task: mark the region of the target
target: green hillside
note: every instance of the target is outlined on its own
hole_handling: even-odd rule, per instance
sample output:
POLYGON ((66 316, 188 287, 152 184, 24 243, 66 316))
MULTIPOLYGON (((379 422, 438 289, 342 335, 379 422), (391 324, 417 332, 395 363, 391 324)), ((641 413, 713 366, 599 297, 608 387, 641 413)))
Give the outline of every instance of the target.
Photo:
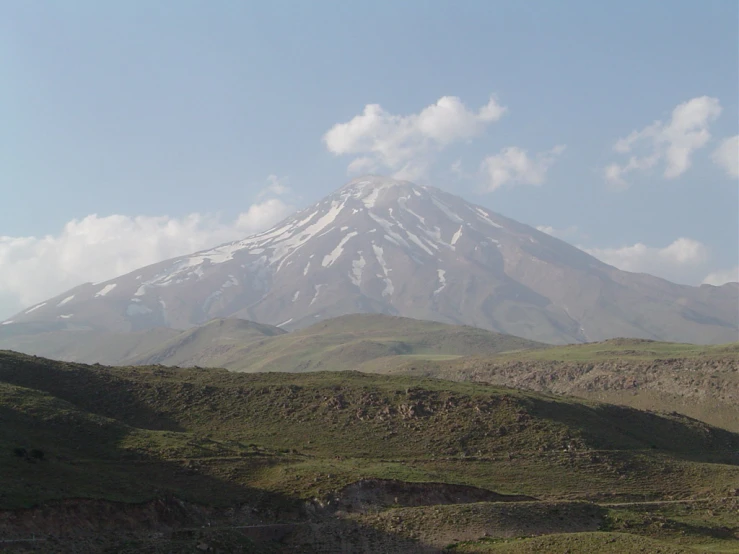
POLYGON ((618 338, 600 342, 556 346, 529 352, 519 352, 501 358, 515 359, 519 361, 571 361, 596 362, 608 359, 650 360, 671 359, 690 359, 703 358, 711 356, 732 356, 739 361, 739 342, 720 345, 698 345, 682 343, 673 343, 639 339, 618 338))
POLYGON ((223 367, 224 365, 216 362, 232 358, 234 352, 241 351, 251 345, 272 337, 277 337, 286 333, 280 328, 239 319, 215 319, 203 325, 182 332, 162 343, 137 356, 127 358, 125 361, 134 365, 141 364, 159 364, 181 366, 223 367))
POLYGON ((294 332, 267 337, 258 337, 253 334, 240 338, 226 339, 217 336, 215 343, 212 334, 205 334, 188 344, 187 350, 177 347, 178 339, 130 360, 132 364, 162 363, 166 365, 222 367, 237 371, 337 371, 350 369, 368 371, 394 366, 410 359, 450 359, 470 355, 488 355, 525 349, 543 348, 544 344, 475 328, 375 314, 356 314, 334 318, 294 332))
MULTIPOLYGON (((128 368, 63 363, 0 351, 0 441, 1 509, 40 506, 24 524, 0 522, 0 533, 15 537, 30 529, 66 544, 70 527, 81 533, 75 540, 93 540, 79 529, 98 529, 101 509, 125 528, 133 551, 169 551, 176 542, 184 552, 203 541, 236 551, 247 551, 248 541, 235 550, 238 526, 311 521, 316 533, 307 538, 297 523, 285 540, 303 552, 321 551, 352 532, 373 542, 375 551, 397 552, 432 551, 439 537, 395 527, 392 510, 409 506, 420 529, 430 529, 429 510, 483 500, 483 510, 499 511, 498 504, 529 499, 503 518, 512 533, 525 521, 536 521, 535 533, 573 532, 573 528, 556 523, 568 505, 558 508, 551 503, 579 501, 598 514, 596 529, 608 522, 596 503, 711 498, 719 515, 722 499, 739 483, 739 436, 681 416, 663 416, 622 407, 484 385, 404 376, 384 376, 351 372, 271 373, 255 374, 155 366, 128 368), (202 527, 205 516, 214 528, 157 544, 150 531, 131 522, 153 517, 163 529, 202 527), (81 499, 124 502, 114 505, 77 506, 81 499), (72 511, 59 502, 77 502, 72 511)), ((477 537, 478 519, 459 519, 452 506, 438 513, 465 532, 470 541, 477 537)), ((124 551, 113 533, 111 551, 124 551)))
POLYGON ((739 343, 711 346, 701 346, 628 339, 617 339, 598 343, 555 347, 489 356, 474 356, 452 360, 415 360, 390 366, 380 371, 393 374, 421 375, 453 380, 482 382, 543 392, 572 395, 644 409, 681 413, 739 433, 739 343))

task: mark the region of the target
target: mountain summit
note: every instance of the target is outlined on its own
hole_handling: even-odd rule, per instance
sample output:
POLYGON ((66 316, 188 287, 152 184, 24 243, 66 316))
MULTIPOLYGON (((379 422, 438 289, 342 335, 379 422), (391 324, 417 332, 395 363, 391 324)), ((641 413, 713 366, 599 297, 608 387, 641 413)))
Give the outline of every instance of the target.
POLYGON ((739 285, 685 287, 648 275, 623 272, 558 239, 435 188, 377 176, 367 176, 353 180, 311 207, 301 210, 269 230, 232 243, 151 265, 104 283, 83 285, 31 308, 5 322, 6 332, 33 322, 35 327, 94 329, 117 331, 138 330, 161 326, 184 329, 218 317, 239 317, 290 329, 305 326, 322 319, 349 313, 381 313, 470 325, 554 343, 594 341, 620 336, 703 343, 737 340, 739 285))

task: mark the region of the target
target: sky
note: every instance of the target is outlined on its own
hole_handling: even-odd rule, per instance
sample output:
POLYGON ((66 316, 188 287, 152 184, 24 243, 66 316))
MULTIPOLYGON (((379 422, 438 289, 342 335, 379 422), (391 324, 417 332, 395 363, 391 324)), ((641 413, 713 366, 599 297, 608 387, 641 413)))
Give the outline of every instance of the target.
POLYGON ((148 264, 247 236, 316 201, 361 173, 385 174, 435 186, 561 238, 622 269, 651 273, 682 284, 718 284, 739 279, 739 3, 733 0, 641 2, 471 0, 339 1, 204 2, 200 1, 44 1, 0 0, 0 313, 0 319, 84 282, 105 280, 148 264))

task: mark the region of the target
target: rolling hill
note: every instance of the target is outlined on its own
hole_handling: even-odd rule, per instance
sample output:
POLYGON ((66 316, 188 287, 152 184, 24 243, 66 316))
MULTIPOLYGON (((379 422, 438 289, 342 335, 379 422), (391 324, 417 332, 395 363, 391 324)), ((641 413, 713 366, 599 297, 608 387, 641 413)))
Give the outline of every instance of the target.
POLYGON ((0 326, 0 348, 67 361, 116 365, 147 365, 222 367, 238 371, 284 371, 331 370, 368 370, 396 365, 408 359, 431 359, 454 358, 466 355, 488 355, 502 352, 545 347, 540 343, 471 327, 374 314, 356 314, 330 319, 290 333, 280 328, 237 319, 217 319, 185 331, 162 328, 130 333, 110 333, 98 331, 39 329, 36 333, 4 334, 0 326))
POLYGON ((659 518, 666 523, 659 538, 667 544, 728 544, 725 534, 739 531, 725 522, 734 508, 728 497, 739 479, 739 435, 677 415, 667 416, 599 403, 470 383, 457 383, 413 377, 340 372, 250 374, 190 368, 86 366, 0 351, 0 451, 0 530, 5 541, 42 540, 56 552, 166 552, 216 548, 232 552, 339 551, 438 552, 450 542, 466 548, 484 534, 494 537, 566 534, 568 543, 588 545, 621 531, 634 543, 656 542, 645 518, 659 518), (701 532, 670 527, 686 519, 670 507, 676 498, 687 506, 709 506, 696 512, 701 532))
POLYGON ((525 349, 544 348, 544 344, 475 328, 375 314, 357 314, 338 317, 289 333, 273 327, 270 336, 266 334, 222 333, 221 328, 228 320, 210 323, 193 331, 188 331, 161 346, 136 357, 129 358, 125 362, 134 365, 157 364, 187 366, 221 367, 236 371, 288 371, 292 372, 358 370, 370 371, 374 368, 397 364, 409 359, 447 359, 470 355, 488 355, 525 349))

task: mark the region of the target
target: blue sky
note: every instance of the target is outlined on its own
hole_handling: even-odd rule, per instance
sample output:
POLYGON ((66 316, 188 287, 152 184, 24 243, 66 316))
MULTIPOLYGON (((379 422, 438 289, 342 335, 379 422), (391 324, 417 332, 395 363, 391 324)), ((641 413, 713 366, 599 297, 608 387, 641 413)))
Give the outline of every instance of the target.
POLYGON ((329 193, 353 176, 347 168, 356 158, 367 171, 403 175, 451 191, 502 214, 546 230, 627 270, 646 271, 686 284, 735 280, 739 257, 739 191, 736 174, 739 122, 739 4, 732 0, 651 2, 378 1, 174 2, 1 1, 0 36, 0 318, 82 281, 106 279, 136 266, 248 234, 329 193))

